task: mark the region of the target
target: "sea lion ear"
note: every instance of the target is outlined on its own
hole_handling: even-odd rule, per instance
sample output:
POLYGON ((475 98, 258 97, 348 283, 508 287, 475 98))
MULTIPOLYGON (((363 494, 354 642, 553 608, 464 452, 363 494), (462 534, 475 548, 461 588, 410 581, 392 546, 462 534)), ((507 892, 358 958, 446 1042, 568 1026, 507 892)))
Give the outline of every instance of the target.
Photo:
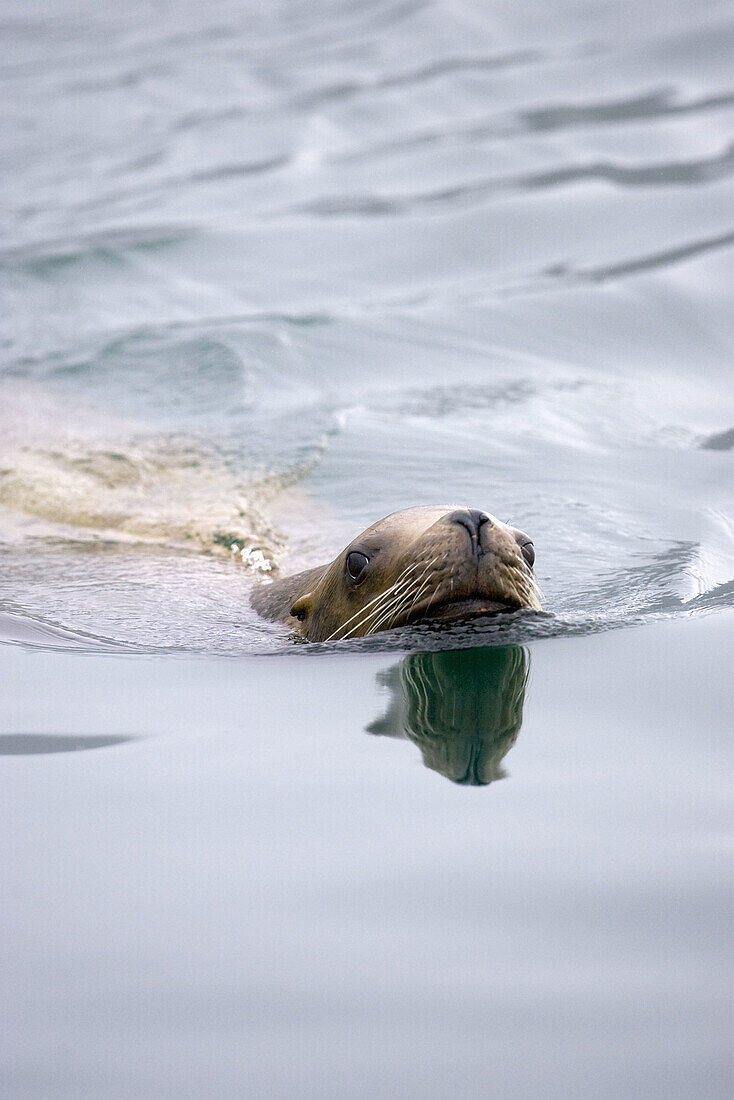
POLYGON ((310 592, 300 597, 291 607, 289 614, 301 622, 310 614, 313 604, 313 593, 310 592))

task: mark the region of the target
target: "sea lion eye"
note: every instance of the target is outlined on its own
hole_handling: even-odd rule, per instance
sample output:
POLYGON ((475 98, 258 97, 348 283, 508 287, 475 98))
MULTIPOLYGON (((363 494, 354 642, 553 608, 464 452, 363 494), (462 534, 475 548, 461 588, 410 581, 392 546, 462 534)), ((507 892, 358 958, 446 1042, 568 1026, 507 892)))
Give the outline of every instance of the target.
POLYGON ((530 541, 526 541, 520 547, 522 555, 529 568, 533 568, 535 560, 535 551, 533 543, 530 541))
POLYGON ((362 578, 369 563, 369 560, 366 555, 358 551, 352 551, 347 555, 345 565, 347 574, 351 580, 355 583, 359 582, 362 578))

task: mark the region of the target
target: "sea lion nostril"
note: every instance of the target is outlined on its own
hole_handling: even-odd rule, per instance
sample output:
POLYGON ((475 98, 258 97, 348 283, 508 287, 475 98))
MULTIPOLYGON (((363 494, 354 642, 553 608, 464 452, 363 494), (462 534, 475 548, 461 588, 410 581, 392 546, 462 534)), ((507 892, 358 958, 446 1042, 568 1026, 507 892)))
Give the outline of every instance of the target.
POLYGON ((481 544, 480 532, 482 526, 489 524, 491 527, 491 520, 484 512, 474 509, 459 509, 449 514, 448 521, 463 526, 467 531, 470 538, 471 554, 477 560, 482 556, 484 549, 481 544))
POLYGON ((449 514, 448 518, 449 522, 456 523, 465 527, 473 538, 478 537, 480 527, 485 524, 491 524, 490 517, 482 511, 475 509, 459 509, 449 514))

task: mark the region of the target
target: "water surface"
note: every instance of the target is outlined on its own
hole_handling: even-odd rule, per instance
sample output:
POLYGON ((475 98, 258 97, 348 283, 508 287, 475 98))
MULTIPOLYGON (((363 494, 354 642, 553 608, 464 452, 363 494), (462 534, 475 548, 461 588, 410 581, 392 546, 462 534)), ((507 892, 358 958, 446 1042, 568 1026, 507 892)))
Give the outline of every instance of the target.
POLYGON ((540 1095, 659 1098, 726 1097, 730 1091, 731 738, 730 613, 591 636, 535 642, 531 653, 498 647, 441 654, 340 654, 271 658, 135 657, 0 647, 0 674, 14 688, 0 722, 1 760, 4 903, 0 917, 0 957, 8 1012, 1 1042, 4 1090, 10 1096, 126 1097, 343 1096, 467 1097, 540 1095))
POLYGON ((484 508, 532 533, 538 552, 538 576, 560 633, 684 613, 702 599, 730 604, 734 557, 731 522, 732 336, 731 286, 734 87, 729 63, 733 26, 729 4, 570 5, 394 4, 240 5, 69 4, 64 0, 36 13, 6 2, 4 55, 5 213, 0 261, 6 323, 0 363, 0 598, 7 609, 125 648, 229 653, 281 647, 285 639, 248 612, 251 572, 229 548, 254 549, 285 571, 327 560, 365 525, 399 507, 449 500, 484 508))
POLYGON ((1 7, 0 430, 0 781, 8 904, 3 907, 3 970, 11 980, 3 1069, 10 1096, 345 1096, 420 1096, 541 1096, 726 1096, 726 843, 732 807, 725 789, 734 590, 732 325, 734 128, 733 13, 728 2, 497 3, 396 0, 174 3, 5 0, 1 7), (248 607, 253 583, 328 560, 363 527, 396 508, 447 501, 483 508, 532 534, 545 611, 461 630, 397 632, 323 648, 301 645, 248 607))

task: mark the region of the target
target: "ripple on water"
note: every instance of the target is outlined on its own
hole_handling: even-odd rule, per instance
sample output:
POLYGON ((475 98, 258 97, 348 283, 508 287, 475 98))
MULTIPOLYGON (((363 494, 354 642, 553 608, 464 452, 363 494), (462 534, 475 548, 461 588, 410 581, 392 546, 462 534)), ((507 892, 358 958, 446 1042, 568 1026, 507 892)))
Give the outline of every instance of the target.
POLYGON ((325 560, 370 522, 393 509, 443 499, 466 500, 533 530, 547 614, 344 643, 349 648, 489 645, 613 627, 729 606, 734 562, 728 512, 732 440, 730 282, 734 140, 728 22, 713 8, 606 5, 531 10, 407 2, 262 6, 219 0, 213 10, 184 4, 141 20, 137 7, 52 1, 41 20, 17 10, 6 23, 12 54, 0 67, 9 168, 1 258, 6 335, 0 351, 0 602, 23 642, 166 652, 277 652, 293 644, 281 628, 260 622, 248 608, 252 574, 229 549, 233 542, 287 572, 325 560))

